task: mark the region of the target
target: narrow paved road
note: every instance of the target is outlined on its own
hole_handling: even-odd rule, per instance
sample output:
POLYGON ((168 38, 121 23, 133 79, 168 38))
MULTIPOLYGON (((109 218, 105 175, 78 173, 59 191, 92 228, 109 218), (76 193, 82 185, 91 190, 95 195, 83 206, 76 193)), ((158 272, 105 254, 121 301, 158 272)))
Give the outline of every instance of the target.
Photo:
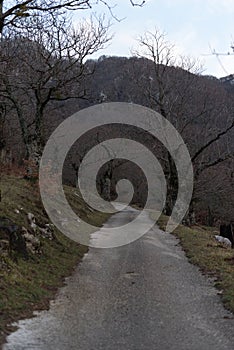
MULTIPOLYGON (((67 280, 67 286, 62 288, 56 300, 52 303, 49 311, 40 312, 36 318, 20 322, 19 330, 10 336, 3 350, 56 350, 157 350, 234 350, 234 317, 223 308, 216 290, 208 279, 201 275, 198 269, 187 261, 177 241, 172 235, 166 234, 155 227, 146 235, 135 243, 115 249, 91 249, 77 269, 75 274, 67 280)), ((128 210, 111 217, 109 224, 125 222, 133 213, 128 210)))

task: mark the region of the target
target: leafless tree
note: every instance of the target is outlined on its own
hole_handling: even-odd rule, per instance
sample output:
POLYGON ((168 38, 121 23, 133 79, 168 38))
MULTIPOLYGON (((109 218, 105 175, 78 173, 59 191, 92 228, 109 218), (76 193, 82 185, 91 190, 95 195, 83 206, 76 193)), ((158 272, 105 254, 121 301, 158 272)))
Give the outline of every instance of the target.
MULTIPOLYGON (((56 13, 56 15, 61 14, 68 11, 74 11, 78 10, 91 9, 97 5, 102 4, 106 6, 114 17, 113 8, 116 6, 109 0, 44 0, 11 0, 13 1, 5 0, 0 0, 0 35, 3 31, 4 27, 21 25, 21 20, 30 17, 32 18, 38 15, 41 16, 41 15, 52 14, 56 13)), ((130 2, 132 6, 143 6, 146 1, 141 1, 125 0, 130 2)))
MULTIPOLYGON (((222 151, 218 151, 221 143, 220 141, 227 143, 227 138, 234 129, 233 110, 227 106, 227 100, 222 96, 216 96, 215 87, 212 91, 212 83, 207 82, 201 78, 198 81, 197 76, 200 72, 200 67, 195 60, 184 57, 176 58, 173 45, 168 42, 165 34, 156 29, 155 32, 147 32, 138 39, 139 48, 133 53, 139 57, 150 59, 149 64, 152 68, 150 77, 139 77, 139 85, 144 86, 144 93, 148 100, 151 107, 161 113, 161 115, 173 123, 188 144, 195 173, 195 180, 197 181, 199 176, 204 170, 213 166, 227 159, 233 155, 233 150, 228 149, 228 147, 221 147, 222 151), (177 79, 177 74, 181 69, 185 70, 184 79, 177 79), (195 102, 196 97, 198 100, 196 104, 198 107, 191 111, 191 101, 195 102), (196 124, 200 122, 199 134, 195 134, 197 129, 196 124), (195 90, 200 91, 200 95, 194 93, 195 90), (204 127, 201 133, 201 124, 204 127)), ((166 209, 166 213, 170 213, 174 202, 176 198, 176 192, 178 184, 176 170, 173 160, 168 152, 164 162, 168 185, 168 199, 166 209)), ((191 212, 192 214, 193 200, 191 206, 191 212)))
POLYGON ((81 23, 78 29, 75 29, 64 20, 60 20, 53 19, 52 25, 46 30, 40 27, 40 20, 38 19, 38 29, 30 32, 27 29, 15 32, 10 31, 7 36, 3 37, 1 41, 1 53, 5 62, 1 70, 2 84, 0 87, 0 95, 14 110, 19 122, 20 128, 28 159, 32 159, 38 162, 45 142, 45 117, 51 105, 59 101, 63 101, 71 99, 85 98, 84 80, 86 75, 92 74, 86 70, 84 63, 85 58, 103 48, 111 37, 108 33, 109 29, 109 23, 105 23, 104 18, 99 18, 96 23, 93 19, 81 23))

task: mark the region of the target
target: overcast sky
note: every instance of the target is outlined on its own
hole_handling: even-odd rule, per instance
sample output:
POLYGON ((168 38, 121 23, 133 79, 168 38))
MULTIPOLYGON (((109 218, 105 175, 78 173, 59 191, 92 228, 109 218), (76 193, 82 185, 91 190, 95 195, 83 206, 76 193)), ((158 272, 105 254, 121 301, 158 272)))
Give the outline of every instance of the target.
MULTIPOLYGON (((125 18, 119 23, 112 20, 113 24, 112 30, 115 34, 110 46, 98 54, 101 55, 130 56, 132 47, 136 47, 136 37, 148 30, 152 30, 156 27, 166 32, 169 40, 175 44, 178 53, 189 55, 199 58, 203 61, 205 70, 203 74, 211 74, 220 77, 234 73, 234 56, 219 56, 220 63, 215 56, 202 56, 211 53, 210 47, 218 52, 224 53, 229 51, 232 52, 230 46, 234 39, 234 0, 147 0, 144 8, 132 7, 129 0, 111 0, 116 6, 113 11, 118 18, 125 18)), ((96 10, 104 10, 100 6, 96 10)), ((83 11, 82 16, 87 16, 83 11)))

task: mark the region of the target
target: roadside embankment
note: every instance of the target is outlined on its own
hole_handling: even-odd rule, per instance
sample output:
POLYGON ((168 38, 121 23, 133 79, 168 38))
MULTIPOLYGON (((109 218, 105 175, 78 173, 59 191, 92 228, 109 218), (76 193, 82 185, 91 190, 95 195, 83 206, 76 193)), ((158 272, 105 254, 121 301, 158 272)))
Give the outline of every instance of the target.
MULTIPOLYGON (((70 275, 77 264, 88 250, 88 248, 71 241, 59 232, 50 222, 41 202, 37 184, 12 176, 2 176, 1 182, 0 223, 0 344, 2 344, 7 334, 12 331, 11 323, 19 319, 32 316, 34 310, 44 309, 48 308, 50 299, 53 299, 59 287, 63 285, 65 277, 70 275)), ((91 222, 100 227, 104 223, 109 216, 92 210, 83 202, 78 192, 75 188, 65 186, 64 190, 73 209, 77 213, 82 212, 82 218, 93 221, 91 222)))

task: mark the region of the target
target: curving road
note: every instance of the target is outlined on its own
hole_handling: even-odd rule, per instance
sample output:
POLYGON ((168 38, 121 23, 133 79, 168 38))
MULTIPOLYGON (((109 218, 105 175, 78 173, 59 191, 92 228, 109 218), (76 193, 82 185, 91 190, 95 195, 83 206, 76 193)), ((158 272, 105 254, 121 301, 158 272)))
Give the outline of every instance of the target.
MULTIPOLYGON (((41 312, 35 318, 20 322, 18 331, 8 337, 8 343, 4 346, 4 350, 101 350, 234 350, 234 316, 224 309, 217 294, 217 290, 213 288, 212 283, 199 272, 198 268, 188 262, 176 239, 171 235, 165 233, 154 227, 147 235, 132 244, 118 248, 110 249, 98 249, 92 248, 78 267, 74 275, 67 280, 67 285, 61 289, 56 300, 52 302, 50 310, 41 312)), ((135 212, 128 209, 115 215, 109 220, 108 225, 124 224, 135 212)), ((98 239, 98 234, 94 234, 94 239, 98 239)))

